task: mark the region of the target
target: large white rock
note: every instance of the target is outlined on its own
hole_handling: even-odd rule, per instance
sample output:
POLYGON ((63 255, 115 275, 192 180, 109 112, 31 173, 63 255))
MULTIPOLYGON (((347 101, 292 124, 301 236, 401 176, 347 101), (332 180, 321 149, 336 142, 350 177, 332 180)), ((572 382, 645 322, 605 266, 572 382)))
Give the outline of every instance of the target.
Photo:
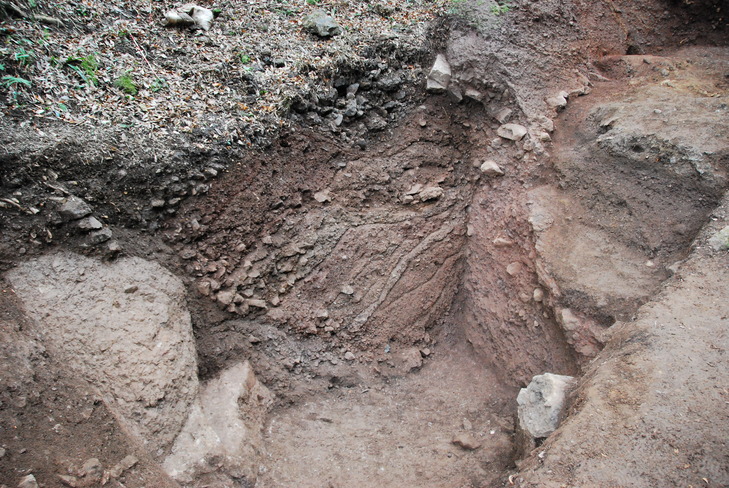
POLYGON ((176 440, 170 454, 163 463, 166 472, 179 482, 190 483, 200 474, 217 472, 215 479, 216 486, 240 486, 233 479, 244 480, 253 485, 257 474, 257 453, 262 442, 261 428, 272 401, 272 393, 256 380, 252 369, 247 361, 226 369, 219 377, 202 386, 199 399, 194 405, 185 425, 176 440))
POLYGON ((186 305, 186 292, 181 281, 159 265, 139 258, 124 258, 110 264, 78 255, 67 253, 45 256, 23 263, 8 272, 7 276, 48 350, 95 387, 129 434, 139 439, 152 453, 171 444, 186 419, 198 389, 196 355, 190 317, 186 305))
POLYGON ((186 307, 186 291, 181 281, 158 264, 138 258, 124 258, 108 263, 69 253, 44 256, 21 264, 6 275, 47 350, 97 389, 126 432, 163 463, 168 473, 183 484, 204 475, 211 485, 223 488, 240 486, 241 479, 253 486, 259 463, 262 426, 273 395, 257 381, 249 362, 242 362, 222 372, 219 377, 200 386, 197 376, 196 354, 189 313, 186 307))
POLYGON ((452 74, 450 66, 444 55, 440 54, 436 58, 434 64, 429 73, 427 80, 426 91, 433 93, 444 93, 450 83, 452 74))
POLYGON ((534 439, 546 438, 558 427, 565 400, 566 392, 574 378, 570 376, 557 375, 549 373, 535 376, 526 388, 521 389, 517 397, 519 426, 526 433, 534 439))

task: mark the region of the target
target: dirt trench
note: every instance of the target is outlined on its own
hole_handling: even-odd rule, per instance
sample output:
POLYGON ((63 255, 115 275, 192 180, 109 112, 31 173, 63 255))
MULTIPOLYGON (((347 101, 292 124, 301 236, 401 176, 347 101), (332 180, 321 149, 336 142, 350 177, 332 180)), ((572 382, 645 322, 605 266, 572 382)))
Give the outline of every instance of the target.
MULTIPOLYGON (((530 110, 539 98, 498 72, 476 87, 485 92, 459 102, 446 96, 417 95, 406 117, 355 147, 303 126, 284 132, 273 148, 243 157, 212 182, 206 194, 187 201, 148 236, 134 229, 114 229, 120 248, 108 263, 61 252, 23 260, 3 277, 3 362, 24 367, 3 377, 2 482, 11 486, 31 471, 43 486, 92 486, 104 479, 82 463, 96 457, 108 469, 132 451, 138 462, 107 480, 112 486, 512 486, 654 486, 666 483, 723 486, 728 483, 721 413, 728 387, 719 376, 725 365, 725 254, 707 244, 726 222, 727 148, 727 58, 725 48, 697 47, 663 52, 661 56, 636 53, 637 40, 622 55, 606 56, 577 76, 564 76, 565 104, 546 117, 530 110), (516 451, 514 414, 517 391, 542 372, 583 376, 571 398, 564 427, 529 454, 516 451), (664 378, 683 342, 697 339, 683 361, 711 352, 705 361, 664 378), (507 122, 523 124, 529 134, 517 142, 496 133, 507 122), (137 325, 118 336, 97 335, 111 318, 119 323, 137 325), (625 445, 651 459, 650 474, 629 454, 614 455, 625 445), (140 360, 124 363, 129 375, 104 359, 106 351, 140 360), (673 432, 674 412, 679 411, 694 433, 673 432), (173 352, 180 364, 154 359, 146 366, 144 356, 173 352), (692 393, 666 404, 665 394, 683 389, 692 393), (706 413, 693 400, 709 387, 706 413), (491 160, 504 172, 498 176, 480 168, 491 160), (664 325, 660 333, 650 329, 654 312, 664 325), (655 453, 677 457, 666 467, 655 453), (598 437, 615 452, 590 445, 598 437), (159 261, 167 270, 134 259, 159 261)), ((473 88, 480 66, 462 65, 452 45, 447 53, 462 88, 473 88)), ((454 34, 462 50, 473 37, 454 34)))

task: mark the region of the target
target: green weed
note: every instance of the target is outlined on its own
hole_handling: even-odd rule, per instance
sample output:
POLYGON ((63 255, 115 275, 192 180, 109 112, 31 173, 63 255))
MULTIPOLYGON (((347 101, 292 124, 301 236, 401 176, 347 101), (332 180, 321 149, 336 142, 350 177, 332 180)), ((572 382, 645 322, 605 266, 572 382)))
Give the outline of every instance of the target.
POLYGON ((4 75, 0 80, 0 85, 6 88, 10 88, 16 85, 22 85, 30 87, 32 83, 28 80, 23 78, 16 77, 8 75, 4 75))
POLYGON ((27 51, 25 48, 21 47, 14 53, 14 58, 18 63, 22 65, 26 65, 30 64, 35 57, 35 53, 32 51, 27 51))
POLYGON ((168 84, 164 78, 159 77, 154 80, 150 86, 150 90, 153 92, 158 92, 167 88, 168 88, 168 84))
POLYGON ((511 7, 508 3, 506 3, 499 5, 499 4, 491 6, 490 10, 492 14, 496 15, 496 16, 504 14, 510 11, 511 7))
POLYGON ((91 54, 81 57, 75 56, 67 58, 65 62, 73 71, 77 73, 84 83, 96 85, 98 84, 98 79, 97 75, 100 65, 98 60, 95 54, 91 54))
POLYGON ((133 96, 138 93, 138 88, 132 77, 129 72, 128 72, 115 79, 114 86, 121 89, 125 93, 133 96))

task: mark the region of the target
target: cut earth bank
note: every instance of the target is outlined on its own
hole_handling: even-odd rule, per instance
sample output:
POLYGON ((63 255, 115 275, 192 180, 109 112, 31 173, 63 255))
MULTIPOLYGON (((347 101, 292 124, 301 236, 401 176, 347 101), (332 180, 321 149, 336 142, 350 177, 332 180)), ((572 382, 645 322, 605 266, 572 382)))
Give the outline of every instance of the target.
MULTIPOLYGON (((502 19, 489 3, 458 12, 441 50, 452 76, 431 87, 445 95, 416 94, 409 112, 359 148, 305 126, 285 131, 274 147, 230 164, 205 195, 189 199, 146 233, 121 221, 105 223, 116 239, 89 248, 88 234, 70 235, 55 246, 32 247, 18 260, 18 240, 39 227, 18 213, 3 221, 2 372, 1 480, 9 486, 35 479, 42 486, 234 486, 726 486, 729 482, 727 396, 728 254, 729 64, 722 13, 706 2, 707 35, 679 50, 685 7, 657 2, 641 6, 552 2, 521 4, 502 19), (517 442, 514 424, 518 389, 543 372, 575 375, 562 425, 549 438, 517 442)), ((61 174, 62 196, 40 214, 64 232, 102 211, 69 192, 61 174)), ((3 172, 4 191, 13 178, 3 172)))

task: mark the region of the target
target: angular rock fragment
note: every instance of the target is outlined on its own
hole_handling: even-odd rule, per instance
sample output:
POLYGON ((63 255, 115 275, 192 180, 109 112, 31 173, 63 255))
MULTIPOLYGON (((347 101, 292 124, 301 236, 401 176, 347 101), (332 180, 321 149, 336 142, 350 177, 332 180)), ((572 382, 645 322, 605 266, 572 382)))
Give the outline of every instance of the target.
POLYGON ((85 231, 96 230, 100 229, 104 226, 99 220, 92 216, 88 216, 79 220, 77 224, 78 228, 85 231))
POLYGON ((18 488, 38 488, 39 486, 33 474, 29 474, 21 479, 18 485, 18 488))
POLYGON ((426 89, 430 93, 440 94, 445 92, 449 85, 452 75, 450 66, 446 58, 440 53, 436 58, 435 62, 428 75, 426 89))
POLYGON ((498 128, 497 133, 500 137, 514 141, 518 141, 522 139, 527 134, 527 130, 524 126, 517 124, 509 123, 503 125, 498 128))
POLYGON ((323 203, 331 201, 330 191, 328 190, 324 190, 322 191, 317 192, 314 194, 314 198, 318 203, 323 203))
POLYGON ((567 106, 567 100, 565 96, 560 93, 560 94, 547 98, 546 102, 549 107, 559 111, 563 109, 567 106))
POLYGON ((127 455, 118 463, 110 470, 109 475, 112 478, 117 478, 121 476, 126 470, 130 469, 136 465, 139 461, 137 457, 133 455, 127 455))
POLYGON ((421 201, 425 202, 426 201, 434 200, 438 199, 444 194, 444 190, 438 186, 429 187, 422 190, 419 194, 421 201))
POLYGON ((494 177, 503 176, 504 172, 497 163, 492 160, 486 160, 480 167, 480 171, 487 176, 494 177))
POLYGON ((63 218, 70 220, 78 220, 92 213, 92 209, 88 203, 78 197, 70 196, 60 208, 59 212, 63 218))
POLYGON ((503 108, 494 114, 494 118, 501 124, 505 124, 510 118, 513 112, 510 108, 503 108))
POLYGON ((88 237, 88 243, 91 245, 97 245, 107 241, 111 239, 112 235, 112 231, 108 227, 100 230, 90 233, 88 237))

